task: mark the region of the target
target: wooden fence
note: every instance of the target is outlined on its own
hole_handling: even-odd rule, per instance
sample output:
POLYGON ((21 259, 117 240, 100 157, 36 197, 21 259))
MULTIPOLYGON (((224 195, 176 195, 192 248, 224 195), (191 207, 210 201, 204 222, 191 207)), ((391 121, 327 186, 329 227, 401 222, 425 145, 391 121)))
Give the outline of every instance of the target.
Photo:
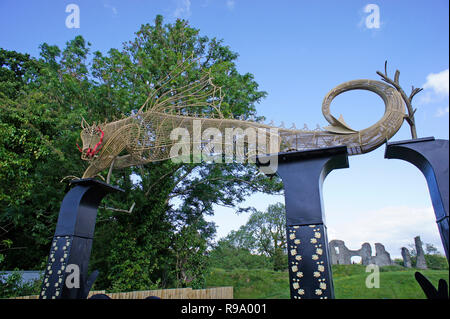
MULTIPOLYGON (((217 288, 199 289, 186 288, 168 289, 158 290, 138 291, 115 293, 107 293, 104 291, 94 291, 90 292, 88 298, 94 294, 105 294, 114 299, 144 299, 150 296, 155 296, 164 299, 233 299, 233 287, 215 287, 217 288)), ((26 296, 11 298, 14 299, 38 299, 38 295, 34 295, 30 296, 26 296)))

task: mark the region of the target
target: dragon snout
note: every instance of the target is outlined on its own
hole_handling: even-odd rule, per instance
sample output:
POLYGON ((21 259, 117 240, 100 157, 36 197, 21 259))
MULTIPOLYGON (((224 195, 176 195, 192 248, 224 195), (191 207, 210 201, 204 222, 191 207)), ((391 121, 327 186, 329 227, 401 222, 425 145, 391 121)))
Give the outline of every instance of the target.
POLYGON ((83 148, 81 148, 78 144, 78 142, 76 145, 78 149, 81 153, 81 158, 84 160, 88 160, 93 159, 96 154, 99 153, 100 149, 104 146, 103 145, 104 132, 98 126, 97 130, 101 133, 101 136, 99 141, 93 148, 89 147, 86 147, 83 142, 83 148))
POLYGON ((92 154, 92 149, 89 147, 85 147, 81 148, 77 143, 76 145, 78 149, 81 154, 81 159, 86 160, 88 160, 92 158, 94 154, 92 154))
POLYGON ((100 148, 98 146, 97 148, 85 147, 81 148, 78 144, 76 144, 79 151, 80 151, 81 155, 81 159, 85 160, 89 160, 94 158, 95 155, 99 152, 100 148))
POLYGON ((88 160, 93 158, 94 156, 93 152, 92 152, 91 148, 87 148, 89 149, 85 149, 82 151, 81 158, 84 160, 88 160))

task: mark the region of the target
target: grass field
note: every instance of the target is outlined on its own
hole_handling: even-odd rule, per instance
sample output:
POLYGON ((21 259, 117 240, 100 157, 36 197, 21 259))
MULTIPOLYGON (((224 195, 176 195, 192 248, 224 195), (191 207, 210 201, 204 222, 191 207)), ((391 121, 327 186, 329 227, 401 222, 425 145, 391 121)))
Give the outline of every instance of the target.
MULTIPOLYGON (((426 298, 414 277, 415 269, 407 269, 397 266, 380 267, 380 287, 370 289, 366 287, 365 282, 367 277, 370 273, 365 273, 365 265, 333 265, 333 279, 335 290, 335 297, 338 299, 409 299, 426 298)), ((237 269, 229 271, 221 269, 213 269, 206 278, 207 287, 228 286, 234 286, 234 299, 290 299, 288 272, 280 272, 261 269, 257 270, 237 269)), ((423 274, 437 287, 438 280, 442 278, 448 282, 449 278, 449 274, 448 270, 423 270, 419 271, 423 274)))

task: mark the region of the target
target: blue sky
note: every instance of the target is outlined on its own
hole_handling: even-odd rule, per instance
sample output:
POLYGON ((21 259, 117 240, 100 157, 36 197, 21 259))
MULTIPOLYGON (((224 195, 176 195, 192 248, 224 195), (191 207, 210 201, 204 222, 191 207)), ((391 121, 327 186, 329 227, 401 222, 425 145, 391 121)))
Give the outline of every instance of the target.
MULTIPOLYGON (((111 48, 121 48, 123 42, 131 40, 141 24, 152 23, 157 14, 162 14, 167 22, 173 22, 177 18, 185 18, 204 35, 221 39, 234 51, 239 53, 238 71, 253 73, 262 90, 268 91, 268 97, 257 106, 258 113, 279 124, 283 121, 288 128, 293 121, 300 128, 305 123, 312 128, 328 125, 321 113, 322 99, 329 90, 345 81, 362 78, 379 79, 375 71, 384 69, 384 61, 388 59, 388 70, 392 78, 396 69, 401 70, 400 83, 409 94, 411 85, 426 88, 413 100, 419 137, 432 136, 448 140, 449 118, 448 78, 449 44, 449 30, 448 1, 372 1, 324 1, 174 0, 86 1, 1 0, 0 5, 0 46, 7 49, 38 55, 38 46, 45 42, 63 47, 65 42, 80 34, 92 44, 92 50, 105 52, 111 48), (80 8, 80 28, 66 28, 66 5, 74 3, 80 8), (379 27, 369 29, 365 21, 369 14, 363 10, 369 4, 376 4, 379 9, 379 27)), ((425 180, 415 167, 401 161, 384 159, 384 145, 372 153, 350 158, 350 168, 331 172, 324 185, 324 203, 330 239, 343 239, 351 249, 357 249, 364 242, 382 242, 393 256, 400 256, 400 247, 413 242, 413 236, 420 235, 423 241, 432 243, 443 252, 425 180)), ((383 114, 383 103, 374 93, 353 91, 337 97, 330 108, 335 115, 342 114, 349 125, 358 130, 374 124, 383 114)), ((222 236, 246 221, 248 215, 235 216, 232 210, 218 207, 214 220, 218 225, 218 235, 222 236)), ((283 197, 256 194, 245 203, 263 210, 271 203, 283 201, 283 197)), ((406 122, 392 140, 402 140, 411 138, 406 122)))

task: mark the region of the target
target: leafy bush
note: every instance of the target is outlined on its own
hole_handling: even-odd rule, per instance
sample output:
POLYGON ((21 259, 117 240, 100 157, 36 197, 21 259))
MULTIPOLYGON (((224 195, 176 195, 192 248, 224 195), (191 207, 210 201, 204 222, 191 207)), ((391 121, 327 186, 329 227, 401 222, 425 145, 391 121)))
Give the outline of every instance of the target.
POLYGON ((273 270, 277 271, 281 271, 289 269, 288 268, 288 256, 284 253, 282 249, 278 248, 277 247, 274 251, 274 253, 272 257, 271 255, 271 259, 273 266, 273 270))
MULTIPOLYGON (((449 268, 448 263, 445 257, 439 254, 425 254, 425 259, 427 266, 429 269, 442 270, 448 270, 449 268)), ((416 267, 417 260, 417 256, 413 256, 412 258, 411 256, 411 261, 412 267, 416 267)))
POLYGON ((427 265, 428 269, 444 270, 448 270, 449 266, 446 257, 443 256, 439 254, 425 254, 425 258, 427 265))
POLYGON ((262 255, 252 254, 248 249, 240 248, 236 248, 222 243, 217 247, 211 251, 209 260, 211 268, 220 268, 228 270, 237 269, 273 269, 273 264, 270 258, 266 256, 262 255))
POLYGON ((6 273, 0 273, 0 277, 3 279, 0 279, 0 298, 6 298, 22 296, 35 295, 39 294, 40 290, 41 282, 41 278, 30 282, 23 282, 22 274, 17 270, 16 270, 6 278, 6 273))
POLYGON ((404 266, 404 264, 403 259, 399 258, 395 258, 393 261, 396 265, 403 266, 404 266))

